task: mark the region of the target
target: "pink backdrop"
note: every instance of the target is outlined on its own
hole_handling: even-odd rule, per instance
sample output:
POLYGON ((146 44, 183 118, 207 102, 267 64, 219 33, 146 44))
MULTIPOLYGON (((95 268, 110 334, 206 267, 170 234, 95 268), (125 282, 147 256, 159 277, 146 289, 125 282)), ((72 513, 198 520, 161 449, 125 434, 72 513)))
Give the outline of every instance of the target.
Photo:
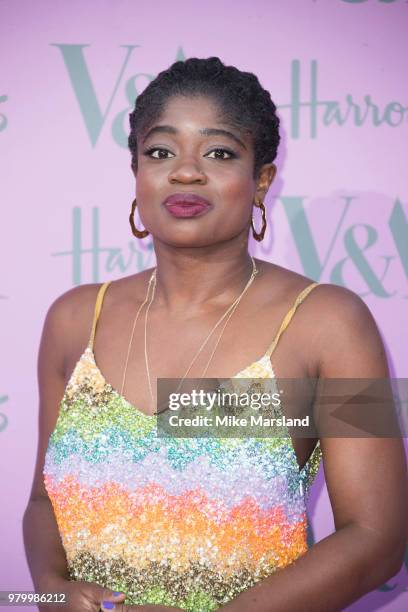
MULTIPOLYGON (((0 98, 1 204, 1 358, 0 401, 1 487, 0 521, 1 529, 0 590, 33 589, 23 550, 21 522, 32 480, 37 438, 38 392, 36 378, 36 359, 44 316, 51 302, 73 285, 118 278, 154 264, 152 252, 131 236, 128 218, 134 187, 126 144, 129 108, 150 79, 178 58, 219 56, 225 63, 256 73, 279 107, 283 140, 278 159, 279 174, 267 197, 268 230, 263 244, 250 243, 251 253, 319 280, 344 285, 362 296, 374 314, 386 345, 393 377, 407 377, 408 187, 407 183, 408 115, 407 43, 408 3, 404 0, 293 0, 277 1, 208 0, 203 3, 189 1, 79 0, 3 0, 0 4, 1 85, 0 98)), ((407 563, 394 578, 347 609, 399 611, 408 609, 407 563)), ((316 541, 333 532, 333 521, 322 469, 314 486, 309 509, 316 541)))

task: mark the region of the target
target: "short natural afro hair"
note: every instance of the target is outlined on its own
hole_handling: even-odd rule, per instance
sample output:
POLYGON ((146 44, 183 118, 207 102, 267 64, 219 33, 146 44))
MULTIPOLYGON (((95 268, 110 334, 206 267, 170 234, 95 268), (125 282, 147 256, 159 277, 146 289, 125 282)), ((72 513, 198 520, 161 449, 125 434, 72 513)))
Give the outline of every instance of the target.
POLYGON ((130 132, 128 144, 132 157, 132 168, 137 172, 137 137, 145 133, 161 114, 167 102, 174 96, 206 96, 214 99, 224 120, 238 129, 249 133, 253 136, 254 156, 254 170, 253 175, 256 180, 261 166, 272 161, 276 158, 280 138, 279 131, 279 119, 276 113, 276 107, 268 91, 262 87, 256 75, 250 72, 244 72, 233 66, 226 66, 218 57, 200 58, 193 57, 182 61, 176 61, 168 68, 157 75, 136 98, 134 110, 129 114, 130 124, 130 132))

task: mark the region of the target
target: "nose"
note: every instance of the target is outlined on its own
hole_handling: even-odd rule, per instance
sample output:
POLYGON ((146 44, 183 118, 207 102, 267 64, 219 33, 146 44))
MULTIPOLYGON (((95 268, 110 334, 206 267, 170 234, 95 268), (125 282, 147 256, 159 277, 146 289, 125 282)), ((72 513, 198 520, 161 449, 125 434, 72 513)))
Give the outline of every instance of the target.
POLYGON ((179 182, 186 183, 197 182, 202 183, 206 181, 206 176, 199 166, 195 160, 185 158, 179 161, 173 168, 169 174, 168 178, 170 183, 179 182))

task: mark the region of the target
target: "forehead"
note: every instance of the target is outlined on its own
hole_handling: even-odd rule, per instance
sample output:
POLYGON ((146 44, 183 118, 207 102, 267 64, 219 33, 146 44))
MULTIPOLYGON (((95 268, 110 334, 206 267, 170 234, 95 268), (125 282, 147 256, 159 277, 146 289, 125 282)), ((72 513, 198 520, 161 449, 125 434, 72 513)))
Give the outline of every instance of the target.
POLYGON ((222 108, 212 97, 198 96, 172 96, 166 103, 162 111, 143 133, 142 138, 143 143, 151 134, 166 133, 181 137, 185 136, 204 137, 213 135, 224 136, 233 140, 244 149, 248 149, 251 142, 251 133, 225 116, 222 108))
POLYGON ((217 103, 215 99, 205 95, 185 96, 178 95, 176 96, 171 96, 165 103, 161 117, 172 117, 176 118, 181 114, 188 113, 193 116, 211 118, 214 120, 222 120, 222 107, 217 103))

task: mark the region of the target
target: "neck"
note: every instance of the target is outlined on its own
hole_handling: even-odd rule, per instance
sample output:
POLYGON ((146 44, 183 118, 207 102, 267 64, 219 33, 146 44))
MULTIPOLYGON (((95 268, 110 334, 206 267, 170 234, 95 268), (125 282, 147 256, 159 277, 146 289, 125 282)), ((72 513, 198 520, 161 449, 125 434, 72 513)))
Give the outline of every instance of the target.
MULTIPOLYGON (((154 302, 158 308, 164 308, 169 312, 186 312, 199 311, 211 302, 214 306, 224 306, 234 300, 249 280, 253 270, 252 260, 247 248, 238 250, 227 249, 185 248, 163 248, 155 246, 157 263, 156 268, 156 282, 154 302)), ((259 270, 259 261, 255 266, 259 270)))

